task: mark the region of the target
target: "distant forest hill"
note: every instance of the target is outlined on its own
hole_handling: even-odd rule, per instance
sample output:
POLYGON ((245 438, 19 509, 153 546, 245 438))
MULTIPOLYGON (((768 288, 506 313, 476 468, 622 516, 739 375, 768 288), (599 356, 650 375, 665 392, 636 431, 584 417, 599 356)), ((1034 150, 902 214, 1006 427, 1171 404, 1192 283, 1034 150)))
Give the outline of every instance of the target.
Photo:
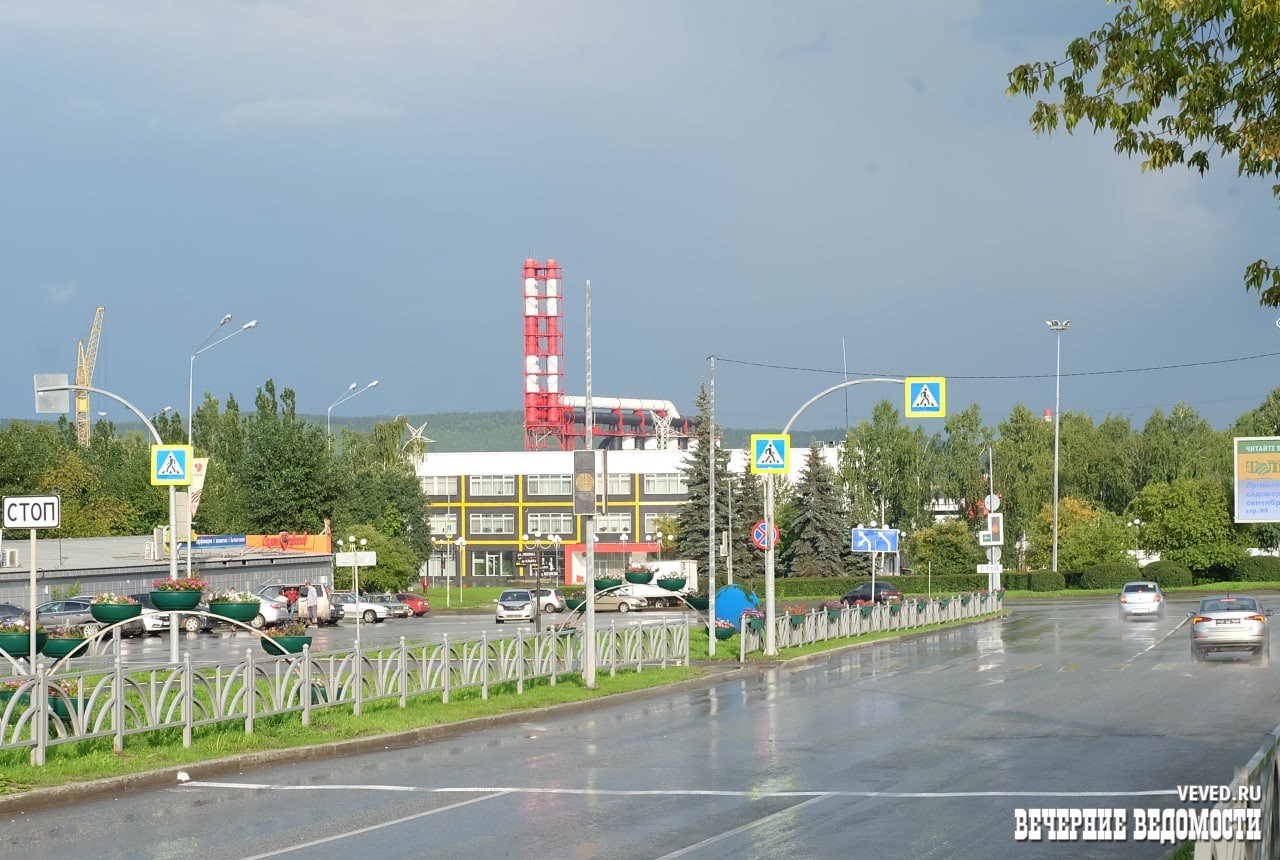
MULTIPOLYGON (((414 429, 426 422, 424 435, 431 440, 428 450, 445 452, 486 451, 517 451, 523 449, 523 413, 518 411, 422 414, 407 416, 414 429)), ((377 415, 358 417, 333 417, 331 422, 335 437, 344 428, 367 434, 376 424, 390 421, 398 416, 377 415)), ((797 448, 807 448, 813 440, 832 442, 844 441, 845 431, 841 428, 792 432, 792 445, 797 448)), ((730 448, 746 448, 751 434, 777 432, 776 428, 741 429, 723 428, 723 444, 730 448)), ((117 422, 116 433, 143 432, 141 422, 117 422)), ((304 415, 305 420, 325 425, 326 415, 304 415)), ((0 420, 0 426, 6 426, 12 420, 22 419, 0 420)))

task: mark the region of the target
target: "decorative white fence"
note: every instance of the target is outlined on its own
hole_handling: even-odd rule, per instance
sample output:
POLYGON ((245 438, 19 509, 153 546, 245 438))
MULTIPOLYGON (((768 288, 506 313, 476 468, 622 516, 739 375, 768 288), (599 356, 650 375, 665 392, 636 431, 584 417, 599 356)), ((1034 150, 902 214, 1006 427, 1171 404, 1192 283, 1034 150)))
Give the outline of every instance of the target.
POLYGON ((1244 767, 1236 769, 1235 777, 1229 788, 1229 800, 1222 802, 1210 813, 1213 818, 1206 822, 1192 822, 1188 812, 1181 811, 1188 825, 1197 823, 1196 832, 1187 834, 1195 843, 1194 860, 1259 860, 1275 858, 1280 852, 1280 730, 1278 726, 1244 767), (1211 834, 1227 836, 1216 840, 1211 834))
MULTIPOLYGON (((775 641, 778 648, 795 647, 836 638, 847 638, 874 632, 904 630, 952 621, 976 618, 1001 611, 1003 607, 1003 591, 990 594, 968 594, 929 600, 909 599, 901 603, 846 607, 836 610, 816 609, 804 615, 778 615, 775 619, 775 641)), ((764 649, 765 632, 762 618, 754 622, 744 619, 739 640, 740 660, 745 660, 746 655, 764 649)))
MULTIPOLYGON (((582 671, 582 632, 551 630, 532 636, 520 631, 515 637, 448 640, 426 644, 408 644, 402 636, 398 645, 322 653, 311 652, 275 657, 247 648, 240 662, 195 668, 186 654, 180 664, 142 670, 128 669, 117 655, 112 669, 49 673, 41 664, 32 675, 0 677, 0 749, 31 748, 33 764, 43 765, 48 746, 94 738, 111 738, 116 751, 124 750, 125 737, 162 730, 181 730, 184 746, 190 745, 194 728, 230 721, 243 722, 245 732, 253 733, 255 719, 297 712, 306 726, 314 708, 351 705, 357 715, 365 702, 395 700, 403 709, 411 696, 439 695, 446 704, 454 691, 477 688, 485 700, 496 685, 511 685, 522 695, 526 681, 545 677, 553 685, 561 675, 582 671)), ((689 664, 689 623, 682 621, 596 629, 599 671, 689 664)))

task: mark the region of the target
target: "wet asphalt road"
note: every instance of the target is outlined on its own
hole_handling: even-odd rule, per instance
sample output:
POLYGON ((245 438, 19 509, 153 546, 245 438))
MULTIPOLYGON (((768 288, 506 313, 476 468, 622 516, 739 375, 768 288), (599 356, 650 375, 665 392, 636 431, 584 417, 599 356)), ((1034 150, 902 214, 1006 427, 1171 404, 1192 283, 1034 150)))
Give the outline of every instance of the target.
POLYGON ((1176 598, 1165 621, 1121 624, 1111 603, 1054 601, 1011 606, 1013 618, 854 651, 707 687, 568 717, 544 717, 407 749, 259 770, 228 778, 16 817, 6 821, 0 857, 197 857, 400 858, 404 857, 841 858, 1161 857, 1169 844, 1016 843, 1013 838, 1015 807, 1182 807, 1173 791, 1178 785, 1227 783, 1280 720, 1278 669, 1220 659, 1192 664, 1183 615, 1193 604, 1176 598), (1083 792, 1115 792, 1109 797, 1079 796, 1083 792))

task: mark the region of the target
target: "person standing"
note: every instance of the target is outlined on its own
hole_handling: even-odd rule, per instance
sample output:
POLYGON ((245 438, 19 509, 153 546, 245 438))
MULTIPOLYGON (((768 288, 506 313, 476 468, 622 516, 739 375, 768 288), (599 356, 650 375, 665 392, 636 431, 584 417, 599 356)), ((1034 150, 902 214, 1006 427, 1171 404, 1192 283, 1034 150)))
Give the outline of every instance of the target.
POLYGON ((302 621, 304 625, 308 625, 308 619, 313 611, 311 607, 312 598, 310 592, 310 588, 309 583, 302 587, 298 594, 297 605, 298 618, 302 621))
POLYGON ((319 595, 318 590, 307 581, 303 587, 308 596, 307 606, 309 625, 318 627, 319 595))
POLYGON ((284 596, 286 600, 287 615, 291 622, 295 620, 297 616, 297 603, 299 595, 299 590, 292 586, 284 590, 284 596))

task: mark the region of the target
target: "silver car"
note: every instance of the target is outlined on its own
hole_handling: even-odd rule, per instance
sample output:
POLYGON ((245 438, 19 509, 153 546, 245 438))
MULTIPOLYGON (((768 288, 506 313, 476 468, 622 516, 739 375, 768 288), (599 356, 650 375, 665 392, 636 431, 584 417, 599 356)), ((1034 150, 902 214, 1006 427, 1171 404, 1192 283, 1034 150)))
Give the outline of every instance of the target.
POLYGON ((1124 621, 1136 617, 1153 617, 1157 620, 1163 620, 1165 612, 1165 601, 1158 584, 1153 581, 1138 581, 1125 584, 1118 596, 1120 620, 1124 621))
POLYGON ((1269 618, 1273 611, 1264 609, 1255 597, 1240 595, 1227 595, 1203 598, 1195 612, 1190 613, 1190 643, 1193 660, 1199 662, 1204 660, 1207 653, 1213 651, 1247 651, 1263 662, 1269 662, 1269 618))
POLYGON ((507 621, 532 621, 534 617, 534 607, 532 594, 529 589, 509 589, 503 591, 495 602, 495 622, 501 624, 507 621))

